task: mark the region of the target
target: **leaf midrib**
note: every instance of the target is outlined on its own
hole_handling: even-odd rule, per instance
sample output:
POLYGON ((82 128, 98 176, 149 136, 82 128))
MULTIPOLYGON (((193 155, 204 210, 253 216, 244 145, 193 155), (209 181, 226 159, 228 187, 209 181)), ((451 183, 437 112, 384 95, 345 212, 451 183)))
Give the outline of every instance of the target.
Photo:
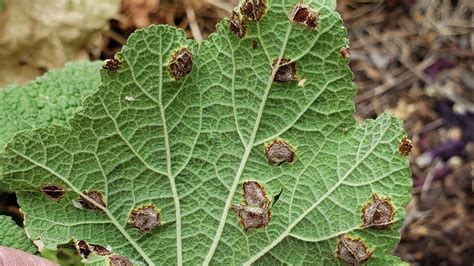
POLYGON ((269 93, 270 89, 271 89, 273 80, 279 67, 285 51, 286 47, 292 28, 292 24, 290 23, 284 38, 281 50, 276 63, 272 70, 271 74, 267 83, 263 97, 257 115, 251 137, 248 144, 245 147, 245 151, 242 159, 234 179, 231 189, 227 198, 219 224, 218 228, 208 253, 203 264, 204 265, 209 265, 210 262, 219 243, 227 218, 231 203, 239 182, 242 174, 244 170, 250 154, 254 146, 255 139, 257 134, 260 123, 269 93))

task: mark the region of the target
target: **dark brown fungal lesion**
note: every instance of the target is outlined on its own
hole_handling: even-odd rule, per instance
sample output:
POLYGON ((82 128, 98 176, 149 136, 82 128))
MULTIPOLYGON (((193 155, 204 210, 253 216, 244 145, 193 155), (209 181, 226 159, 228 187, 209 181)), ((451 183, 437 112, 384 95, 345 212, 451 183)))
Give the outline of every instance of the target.
POLYGON ((190 73, 192 69, 193 65, 193 54, 186 48, 181 48, 172 55, 169 61, 169 65, 168 65, 171 76, 176 80, 179 80, 190 73))
POLYGON ((411 141, 405 137, 403 137, 399 145, 399 150, 400 154, 401 154, 406 157, 409 155, 413 147, 413 145, 411 141))
POLYGON ((91 247, 92 251, 96 253, 96 254, 100 256, 104 256, 111 255, 112 253, 110 250, 102 246, 94 244, 90 244, 89 246, 91 247))
POLYGON ((132 262, 131 261, 128 257, 121 255, 113 255, 108 257, 109 261, 109 264, 112 266, 133 266, 132 262))
POLYGON ((247 21, 241 17, 240 13, 234 10, 229 18, 227 19, 229 31, 236 35, 239 38, 243 38, 245 35, 247 28, 247 21))
POLYGON ((105 204, 103 193, 99 192, 100 191, 90 190, 92 191, 87 191, 82 193, 90 199, 84 198, 82 195, 79 201, 82 207, 88 209, 97 210, 102 209, 96 205, 99 205, 105 208, 106 206, 106 202, 105 204), (94 201, 96 203, 91 202, 90 200, 94 201))
POLYGON ((377 195, 377 193, 372 193, 372 197, 370 202, 363 206, 362 211, 362 223, 361 227, 365 228, 382 229, 389 229, 393 221, 395 210, 389 198, 382 198, 377 195))
POLYGON ((147 205, 134 209, 133 209, 130 215, 130 223, 139 230, 143 233, 147 233, 161 225, 160 216, 160 212, 156 209, 154 205, 147 205))
POLYGON ((290 18, 294 23, 305 26, 309 29, 318 29, 319 27, 320 21, 319 14, 310 7, 309 6, 302 3, 297 3, 293 8, 290 14, 290 18))
POLYGON ((340 50, 340 54, 343 59, 345 60, 349 60, 350 58, 351 53, 350 48, 346 47, 342 47, 340 50))
POLYGON ((342 233, 339 237, 336 253, 337 258, 348 265, 360 265, 367 261, 371 256, 373 252, 369 250, 366 244, 358 238, 353 238, 349 237, 342 233))
POLYGON ((65 189, 62 187, 58 185, 54 184, 47 184, 43 186, 42 185, 41 191, 47 196, 52 199, 56 201, 58 201, 63 198, 63 197, 65 194, 65 189))
POLYGON ((115 72, 119 69, 121 64, 121 60, 120 60, 116 58, 112 58, 114 59, 107 59, 103 62, 102 67, 104 69, 108 71, 115 72))
POLYGON ((255 40, 253 40, 252 43, 252 47, 254 50, 258 49, 258 42, 255 40))
MULTIPOLYGON (((296 81, 297 77, 296 73, 297 71, 296 67, 296 63, 287 58, 282 58, 278 64, 278 68, 275 74, 273 81, 277 82, 282 83, 290 81, 296 81)), ((278 59, 274 59, 273 63, 272 64, 272 69, 274 70, 277 65, 278 61, 278 59)))
POLYGON ((79 255, 83 258, 87 259, 91 252, 90 246, 88 245, 86 241, 82 240, 77 240, 79 241, 75 241, 74 244, 79 255))
POLYGON ((245 204, 235 205, 230 206, 236 213, 239 217, 241 223, 245 230, 267 226, 271 217, 270 202, 267 197, 264 187, 256 181, 245 181, 243 184, 243 193, 245 204))
POLYGON ((244 17, 248 20, 255 21, 257 22, 261 20, 264 15, 265 14, 267 5, 266 0, 245 0, 242 4, 240 8, 240 10, 244 17))
POLYGON ((267 159, 270 164, 280 165, 284 163, 292 163, 295 159, 295 149, 289 145, 286 141, 278 139, 275 139, 269 144, 265 147, 265 155, 267 159))

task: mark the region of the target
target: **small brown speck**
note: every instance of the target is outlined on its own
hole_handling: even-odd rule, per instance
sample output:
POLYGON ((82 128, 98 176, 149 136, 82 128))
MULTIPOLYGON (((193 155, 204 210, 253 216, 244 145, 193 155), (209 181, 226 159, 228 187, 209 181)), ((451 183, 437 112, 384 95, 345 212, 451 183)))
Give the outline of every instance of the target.
POLYGON ((79 255, 84 258, 87 259, 87 258, 91 252, 90 248, 87 243, 87 242, 83 240, 79 240, 74 243, 77 251, 78 251, 79 255))
POLYGON ((101 256, 104 256, 112 254, 112 252, 106 248, 102 246, 93 244, 89 245, 91 246, 93 251, 97 254, 101 256))
POLYGON ((260 21, 264 15, 266 10, 266 1, 264 0, 245 0, 241 6, 241 12, 247 20, 260 21))
POLYGON ((262 185, 255 181, 245 181, 243 184, 243 189, 245 201, 247 205, 254 206, 265 207, 263 206, 268 205, 269 201, 267 198, 265 191, 262 185))
MULTIPOLYGON (((296 63, 291 61, 291 60, 286 58, 282 58, 279 65, 278 69, 275 74, 274 79, 275 82, 283 83, 284 82, 293 81, 297 80, 296 73, 296 63)), ((279 60, 275 59, 272 64, 272 68, 275 68, 275 66, 278 61, 279 60)))
POLYGON ((103 68, 104 69, 108 71, 114 72, 118 70, 121 64, 121 61, 117 59, 113 58, 115 59, 108 59, 104 61, 102 66, 103 68))
MULTIPOLYGON (((91 199, 91 200, 95 201, 95 203, 103 207, 106 207, 106 205, 103 198, 103 194, 100 192, 96 191, 92 190, 94 191, 84 192, 82 193, 91 199)), ((100 208, 85 198, 81 196, 79 202, 82 206, 83 208, 90 209, 98 210, 102 208, 100 208)))
POLYGON ((362 223, 361 227, 368 227, 376 229, 386 229, 390 227, 393 221, 394 213, 395 211, 390 201, 390 199, 386 198, 380 198, 376 193, 372 193, 372 200, 362 208, 362 223))
POLYGON ((349 265, 360 265, 368 260, 372 256, 373 251, 369 251, 367 245, 358 238, 352 238, 348 237, 343 234, 339 236, 339 241, 337 246, 337 250, 336 252, 337 258, 349 265))
POLYGON ((231 207, 237 214, 240 218, 240 221, 246 231, 247 230, 253 228, 259 228, 264 226, 268 226, 269 221, 271 216, 270 208, 269 208, 268 204, 263 207, 253 207, 245 205, 232 205, 231 207))
POLYGON ((413 146, 411 141, 405 137, 401 140, 401 141, 399 145, 399 151, 403 156, 407 157, 411 151, 413 146))
POLYGON ((52 184, 47 184, 41 188, 42 192, 53 200, 58 201, 65 195, 65 191, 64 188, 58 185, 52 184))
POLYGON ((240 14, 235 11, 233 11, 230 17, 228 19, 227 18, 229 31, 230 31, 235 34, 238 38, 243 38, 245 35, 247 26, 246 24, 246 20, 241 19, 240 14))
POLYGON ((112 266, 133 266, 133 265, 129 258, 125 256, 119 255, 113 255, 108 258, 109 260, 109 264, 112 266))
POLYGON ((291 12, 290 17, 291 17, 293 22, 304 26, 310 29, 315 29, 319 28, 319 14, 310 8, 309 6, 299 3, 300 4, 296 4, 291 12))
POLYGON ((271 164, 275 164, 280 165, 286 162, 290 163, 294 161, 295 154, 295 150, 283 140, 273 140, 271 144, 268 145, 265 149, 265 154, 267 159, 271 164))
POLYGON ((170 60, 169 65, 169 70, 172 76, 175 80, 179 80, 191 72, 193 65, 193 56, 191 52, 187 49, 185 48, 181 48, 181 49, 173 54, 170 60))
POLYGON ((350 57, 351 53, 349 48, 347 47, 342 47, 340 50, 340 54, 343 59, 348 60, 350 57))
POLYGON ((143 233, 149 232, 155 228, 160 226, 160 215, 159 211, 157 211, 153 205, 147 205, 131 211, 130 217, 130 221, 133 226, 137 228, 143 233))

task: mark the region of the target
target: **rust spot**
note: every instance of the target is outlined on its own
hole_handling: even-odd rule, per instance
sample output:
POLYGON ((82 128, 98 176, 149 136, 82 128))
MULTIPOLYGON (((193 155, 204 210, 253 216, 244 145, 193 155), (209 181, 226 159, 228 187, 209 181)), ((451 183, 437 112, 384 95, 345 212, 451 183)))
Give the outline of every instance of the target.
POLYGON ((246 19, 254 21, 260 21, 264 15, 266 10, 266 1, 264 0, 247 0, 245 1, 244 1, 240 9, 245 18, 246 19))
POLYGON ((133 266, 133 265, 129 258, 125 256, 119 255, 113 255, 108 258, 109 260, 109 264, 112 266, 133 266))
MULTIPOLYGON (((297 80, 296 73, 296 63, 291 61, 291 60, 286 58, 282 58, 279 65, 278 69, 275 74, 274 81, 277 82, 281 83, 289 81, 293 81, 297 80)), ((272 68, 274 68, 278 61, 278 59, 275 59, 272 64, 272 68)))
POLYGON ((79 255, 84 258, 87 259, 87 258, 91 252, 90 248, 86 241, 82 240, 79 240, 74 243, 77 251, 78 251, 79 255))
POLYGON ((253 207, 245 205, 232 205, 231 208, 236 212, 240 219, 241 224, 243 225, 245 230, 253 228, 258 228, 269 225, 268 224, 271 216, 271 212, 269 207, 267 203, 263 208, 259 207, 253 207))
POLYGON ((245 205, 232 205, 231 208, 236 212, 240 219, 240 221, 246 231, 251 228, 259 228, 268 225, 271 215, 269 201, 262 185, 255 181, 245 181, 243 185, 244 198, 245 200, 245 205))
POLYGON ((121 64, 121 61, 115 58, 111 59, 107 59, 104 61, 102 66, 105 70, 114 72, 118 70, 121 64))
POLYGON ((369 251, 367 245, 358 238, 352 238, 348 237, 343 234, 339 236, 339 241, 337 246, 337 250, 336 252, 337 258, 349 265, 360 265, 368 260, 372 256, 373 251, 369 251))
POLYGON ((193 56, 191 52, 187 49, 185 48, 181 48, 181 49, 174 53, 171 58, 169 64, 169 70, 172 76, 175 80, 179 80, 191 72, 193 64, 193 56))
POLYGON ((147 205, 137 209, 133 209, 130 215, 130 221, 133 226, 137 228, 143 233, 149 232, 155 228, 160 226, 160 214, 153 205, 147 205))
MULTIPOLYGON (((84 192, 82 193, 94 201, 99 205, 106 207, 106 205, 103 198, 103 194, 100 192, 93 190, 94 191, 84 192)), ((82 195, 79 201, 83 208, 99 210, 100 208, 88 200, 84 198, 83 199, 82 195)))
POLYGON ((289 144, 284 141, 280 140, 273 140, 271 144, 268 145, 265 149, 265 153, 266 157, 269 162, 269 163, 274 164, 280 165, 286 162, 289 163, 293 162, 295 157, 295 151, 289 144))
POLYGON ((347 47, 342 47, 340 50, 340 54, 343 59, 348 60, 350 57, 351 53, 349 48, 347 47))
POLYGON ((58 201, 64 196, 65 192, 64 188, 58 185, 52 184, 48 184, 44 186, 41 189, 44 194, 56 201, 58 201))
POLYGON ((407 157, 411 151, 413 146, 411 141, 405 137, 403 137, 399 145, 399 151, 403 156, 407 157))
POLYGON ((382 199, 376 193, 372 193, 372 200, 362 208, 362 220, 363 222, 362 227, 368 227, 376 229, 386 229, 390 227, 393 221, 394 214, 395 210, 390 202, 390 199, 386 198, 382 199))
POLYGON ((90 246, 95 253, 101 256, 104 256, 112 254, 112 252, 106 248, 102 246, 93 244, 90 245, 90 246))
POLYGON ((310 29, 315 29, 319 28, 319 14, 310 8, 309 6, 299 3, 300 4, 296 4, 291 12, 290 17, 292 21, 296 23, 304 26, 310 29))
POLYGON ((262 185, 255 181, 245 181, 243 184, 243 189, 245 201, 247 205, 263 207, 267 204, 267 206, 269 202, 267 198, 266 194, 262 185))
POLYGON ((246 26, 246 21, 241 19, 240 14, 235 11, 233 11, 231 15, 228 19, 228 23, 229 31, 230 31, 235 34, 238 38, 242 38, 245 36, 247 25, 246 26))

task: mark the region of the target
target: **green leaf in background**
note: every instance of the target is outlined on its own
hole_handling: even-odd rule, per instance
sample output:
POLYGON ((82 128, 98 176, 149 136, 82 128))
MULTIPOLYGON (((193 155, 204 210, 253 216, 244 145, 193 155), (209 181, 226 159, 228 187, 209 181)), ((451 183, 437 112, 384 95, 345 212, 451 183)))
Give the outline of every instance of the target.
POLYGON ((8 144, 3 160, 5 167, 4 178, 17 193, 29 234, 51 247, 74 239, 111 248, 113 254, 125 256, 137 264, 179 265, 184 264, 299 264, 336 265, 342 262, 385 265, 398 261, 389 254, 397 244, 404 214, 403 208, 410 198, 411 185, 410 172, 406 158, 400 154, 398 146, 405 134, 401 122, 387 114, 359 125, 353 117, 355 89, 345 50, 348 43, 339 15, 334 11, 313 1, 247 1, 242 2, 230 18, 217 25, 217 32, 199 45, 185 38, 184 32, 168 26, 154 26, 133 33, 117 60, 108 60, 101 73, 102 84, 97 92, 86 100, 83 108, 70 122, 71 127, 56 126, 20 133, 8 144))
POLYGON ((30 239, 26 236, 25 231, 14 222, 11 217, 7 216, 0 215, 0 246, 4 246, 13 248, 17 249, 33 254, 37 253, 37 248, 30 239))
MULTIPOLYGON (((3 151, 4 145, 19 131, 49 126, 53 124, 66 125, 86 96, 92 94, 98 87, 100 83, 100 77, 99 72, 100 66, 99 62, 85 62, 69 62, 63 69, 53 70, 24 86, 16 85, 10 85, 4 88, 0 88, 0 155, 3 151)), ((0 182, 0 191, 8 191, 8 187, 2 182, 0 182)), ((0 162, 0 173, 2 170, 2 166, 0 162)))
POLYGON ((80 107, 85 97, 96 91, 100 83, 100 77, 99 72, 100 66, 100 62, 75 62, 69 63, 62 69, 53 70, 24 86, 16 85, 11 85, 4 88, 0 88, 0 125, 0 146, 4 146, 11 138, 16 133, 22 130, 31 129, 49 126, 53 124, 66 125, 70 118, 72 118, 77 108, 80 107))

